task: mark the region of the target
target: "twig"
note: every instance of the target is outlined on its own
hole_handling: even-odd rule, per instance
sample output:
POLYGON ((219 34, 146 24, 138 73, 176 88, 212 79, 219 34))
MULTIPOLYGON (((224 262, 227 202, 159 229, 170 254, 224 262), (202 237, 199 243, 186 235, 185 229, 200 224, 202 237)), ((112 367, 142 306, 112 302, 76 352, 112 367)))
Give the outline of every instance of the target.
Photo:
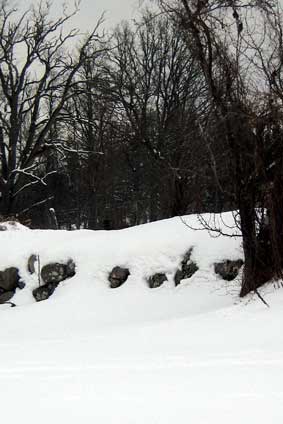
POLYGON ((40 257, 41 256, 37 255, 38 269, 38 283, 39 287, 41 286, 41 282, 40 267, 40 257))
POLYGON ((256 288, 254 291, 255 293, 264 304, 269 308, 270 308, 270 306, 261 295, 256 288))
POLYGON ((41 205, 45 203, 54 198, 54 196, 51 196, 41 201, 35 203, 29 207, 17 213, 16 216, 19 216, 29 211, 33 208, 41 205))

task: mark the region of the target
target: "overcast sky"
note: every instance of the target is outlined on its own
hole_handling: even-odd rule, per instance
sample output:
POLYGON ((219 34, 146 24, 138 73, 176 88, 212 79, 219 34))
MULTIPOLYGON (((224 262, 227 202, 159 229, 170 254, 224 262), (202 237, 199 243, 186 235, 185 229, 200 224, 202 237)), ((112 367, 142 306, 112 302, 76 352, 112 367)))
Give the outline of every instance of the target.
MULTIPOLYGON (((80 6, 80 11, 77 16, 73 20, 73 24, 83 30, 91 30, 100 16, 105 11, 106 26, 110 28, 114 26, 119 22, 124 19, 128 20, 133 18, 137 15, 138 11, 139 0, 82 0, 80 6)), ((62 0, 53 0, 53 6, 59 13, 63 2, 62 0)), ((68 0, 64 2, 71 7, 74 3, 74 0, 68 0)))

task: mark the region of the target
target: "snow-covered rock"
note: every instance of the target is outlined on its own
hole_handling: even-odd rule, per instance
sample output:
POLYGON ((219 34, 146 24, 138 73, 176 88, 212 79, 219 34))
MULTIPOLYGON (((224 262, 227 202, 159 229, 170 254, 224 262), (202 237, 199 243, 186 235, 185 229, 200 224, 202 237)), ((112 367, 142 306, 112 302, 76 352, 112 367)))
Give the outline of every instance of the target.
POLYGON ((46 284, 45 284, 34 289, 33 292, 33 296, 37 302, 43 301, 46 300, 53 294, 59 283, 55 282, 51 282, 46 284))
POLYGON ((74 276, 75 274, 75 263, 71 260, 69 260, 66 264, 62 263, 54 262, 56 263, 49 263, 42 267, 41 272, 41 277, 44 283, 57 283, 57 284, 66 279, 74 276))
POLYGON ((108 279, 110 283, 110 287, 113 288, 117 288, 121 286, 122 284, 126 282, 130 273, 128 268, 124 268, 119 266, 115 266, 110 273, 108 279))
POLYGON ((20 277, 19 276, 19 270, 15 267, 9 267, 2 271, 0 271, 0 287, 7 291, 14 291, 18 286, 19 281, 20 277))
POLYGON ((222 278, 227 281, 230 281, 234 279, 238 276, 240 270, 244 263, 242 259, 237 259, 239 260, 227 260, 220 262, 214 264, 214 269, 216 274, 218 274, 222 278))
POLYGON ((164 282, 168 280, 166 274, 162 273, 156 273, 148 278, 148 283, 150 288, 156 288, 161 286, 164 282))

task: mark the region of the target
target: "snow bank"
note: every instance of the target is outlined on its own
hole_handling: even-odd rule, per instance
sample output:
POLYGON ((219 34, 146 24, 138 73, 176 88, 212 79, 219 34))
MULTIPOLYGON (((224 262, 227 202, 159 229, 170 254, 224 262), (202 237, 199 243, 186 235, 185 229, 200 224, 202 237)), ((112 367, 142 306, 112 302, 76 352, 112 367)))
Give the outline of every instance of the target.
MULTIPOLYGON (((32 302, 31 290, 38 285, 38 275, 30 275, 27 269, 27 261, 31 254, 39 255, 41 267, 51 262, 65 262, 69 259, 73 259, 76 265, 76 277, 62 283, 58 294, 75 292, 75 296, 86 287, 98 290, 108 287, 108 274, 114 266, 123 266, 129 268, 130 276, 122 290, 131 290, 132 285, 138 289, 148 291, 146 280, 150 275, 159 272, 167 273, 168 281, 166 286, 177 292, 173 285, 173 277, 180 263, 183 255, 193 246, 192 259, 197 263, 199 270, 193 278, 198 281, 210 279, 213 274, 213 263, 225 259, 237 259, 242 257, 241 242, 240 237, 216 237, 214 233, 210 233, 201 229, 197 231, 193 229, 201 227, 196 216, 189 216, 182 219, 175 218, 117 231, 90 231, 86 230, 72 231, 37 230, 12 232, 8 231, 0 233, 0 244, 6 248, 0 250, 0 269, 15 266, 19 268, 21 277, 26 282, 26 289, 22 291, 18 290, 12 301, 19 305, 32 302)), ((218 220, 223 230, 233 233, 232 227, 233 219, 232 214, 225 214, 218 220)))
POLYGON ((0 231, 8 231, 29 230, 29 228, 23 225, 18 222, 14 221, 2 221, 4 222, 0 222, 0 231))
MULTIPOLYGON (((125 230, 105 232, 77 231, 20 231, 0 233, 0 263, 2 269, 17 264, 28 286, 23 290, 18 290, 14 298, 17 308, 1 307, 0 364, 1 419, 6 423, 28 422, 28 424, 58 422, 77 424, 80 420, 86 423, 163 424, 205 424, 209 423, 250 424, 251 422, 281 424, 283 417, 283 347, 282 318, 283 290, 269 285, 262 289, 263 294, 271 305, 269 309, 251 295, 242 301, 238 297, 240 280, 226 283, 214 274, 213 262, 225 259, 236 259, 242 256, 240 237, 212 237, 205 231, 195 231, 183 224, 178 217, 125 230), (40 254, 41 266, 51 261, 64 261, 70 257, 77 263, 77 272, 74 277, 61 283, 51 298, 44 302, 32 303, 31 289, 37 285, 36 276, 29 275, 25 265, 30 254, 40 254), (199 264, 199 270, 189 279, 174 288, 173 275, 183 255, 193 245, 193 259, 199 264), (126 283, 118 289, 109 289, 107 279, 108 273, 114 265, 127 265, 132 273, 126 283), (150 289, 145 282, 146 275, 160 271, 167 272, 170 280, 158 289, 150 289)), ((192 227, 198 226, 197 217, 187 217, 186 222, 192 227)), ((227 214, 223 217, 229 226, 232 222, 231 215, 227 214)))

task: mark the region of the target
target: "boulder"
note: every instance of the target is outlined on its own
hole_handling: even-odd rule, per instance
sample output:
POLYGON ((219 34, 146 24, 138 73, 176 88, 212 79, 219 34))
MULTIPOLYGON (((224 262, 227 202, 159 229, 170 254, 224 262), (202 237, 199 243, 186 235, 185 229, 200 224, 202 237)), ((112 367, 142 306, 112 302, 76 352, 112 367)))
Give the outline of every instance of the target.
POLYGON ((0 287, 4 289, 6 291, 14 291, 19 285, 20 278, 19 276, 19 272, 18 268, 12 267, 8 268, 3 271, 0 271, 0 287))
POLYGON ((32 292, 34 297, 37 302, 42 301, 47 299, 53 294, 55 290, 58 285, 59 284, 55 282, 51 282, 47 284, 45 284, 33 290, 33 292, 32 292))
POLYGON ((0 293, 0 304, 3 304, 7 302, 14 296, 15 292, 13 291, 2 291, 4 292, 0 293))
POLYGON ((148 284, 150 288, 155 288, 160 287, 166 280, 167 282, 167 278, 166 274, 162 273, 156 273, 148 278, 148 284))
POLYGON ((41 270, 41 277, 43 281, 45 284, 52 283, 57 283, 57 284, 63 280, 67 277, 66 272, 65 266, 64 264, 56 263, 52 263, 45 265, 41 270))
POLYGON ((181 280, 191 278, 194 273, 199 269, 197 265, 194 261, 191 260, 191 256, 193 249, 194 248, 190 248, 185 254, 181 262, 181 268, 178 269, 175 274, 174 278, 175 284, 176 286, 180 284, 181 280))
POLYGON ((229 281, 233 280, 234 279, 238 276, 240 268, 242 267, 243 263, 244 263, 242 259, 237 259, 239 260, 228 260, 217 263, 214 264, 214 269, 216 274, 220 275, 224 280, 229 281))
POLYGON ((68 260, 67 264, 57 263, 51 263, 44 266, 41 270, 41 277, 44 283, 44 284, 37 288, 33 290, 33 295, 36 301, 42 301, 48 299, 54 292, 56 288, 60 282, 75 275, 75 264, 73 260, 68 260))
POLYGON ((110 281, 110 287, 113 288, 117 288, 121 286, 127 279, 130 274, 129 269, 117 266, 115 267, 114 267, 108 277, 109 283, 110 281))
POLYGON ((43 281, 45 284, 52 283, 57 283, 57 284, 62 281, 75 275, 75 264, 72 260, 68 260, 67 264, 57 263, 51 263, 44 266, 41 271, 41 277, 43 281))

